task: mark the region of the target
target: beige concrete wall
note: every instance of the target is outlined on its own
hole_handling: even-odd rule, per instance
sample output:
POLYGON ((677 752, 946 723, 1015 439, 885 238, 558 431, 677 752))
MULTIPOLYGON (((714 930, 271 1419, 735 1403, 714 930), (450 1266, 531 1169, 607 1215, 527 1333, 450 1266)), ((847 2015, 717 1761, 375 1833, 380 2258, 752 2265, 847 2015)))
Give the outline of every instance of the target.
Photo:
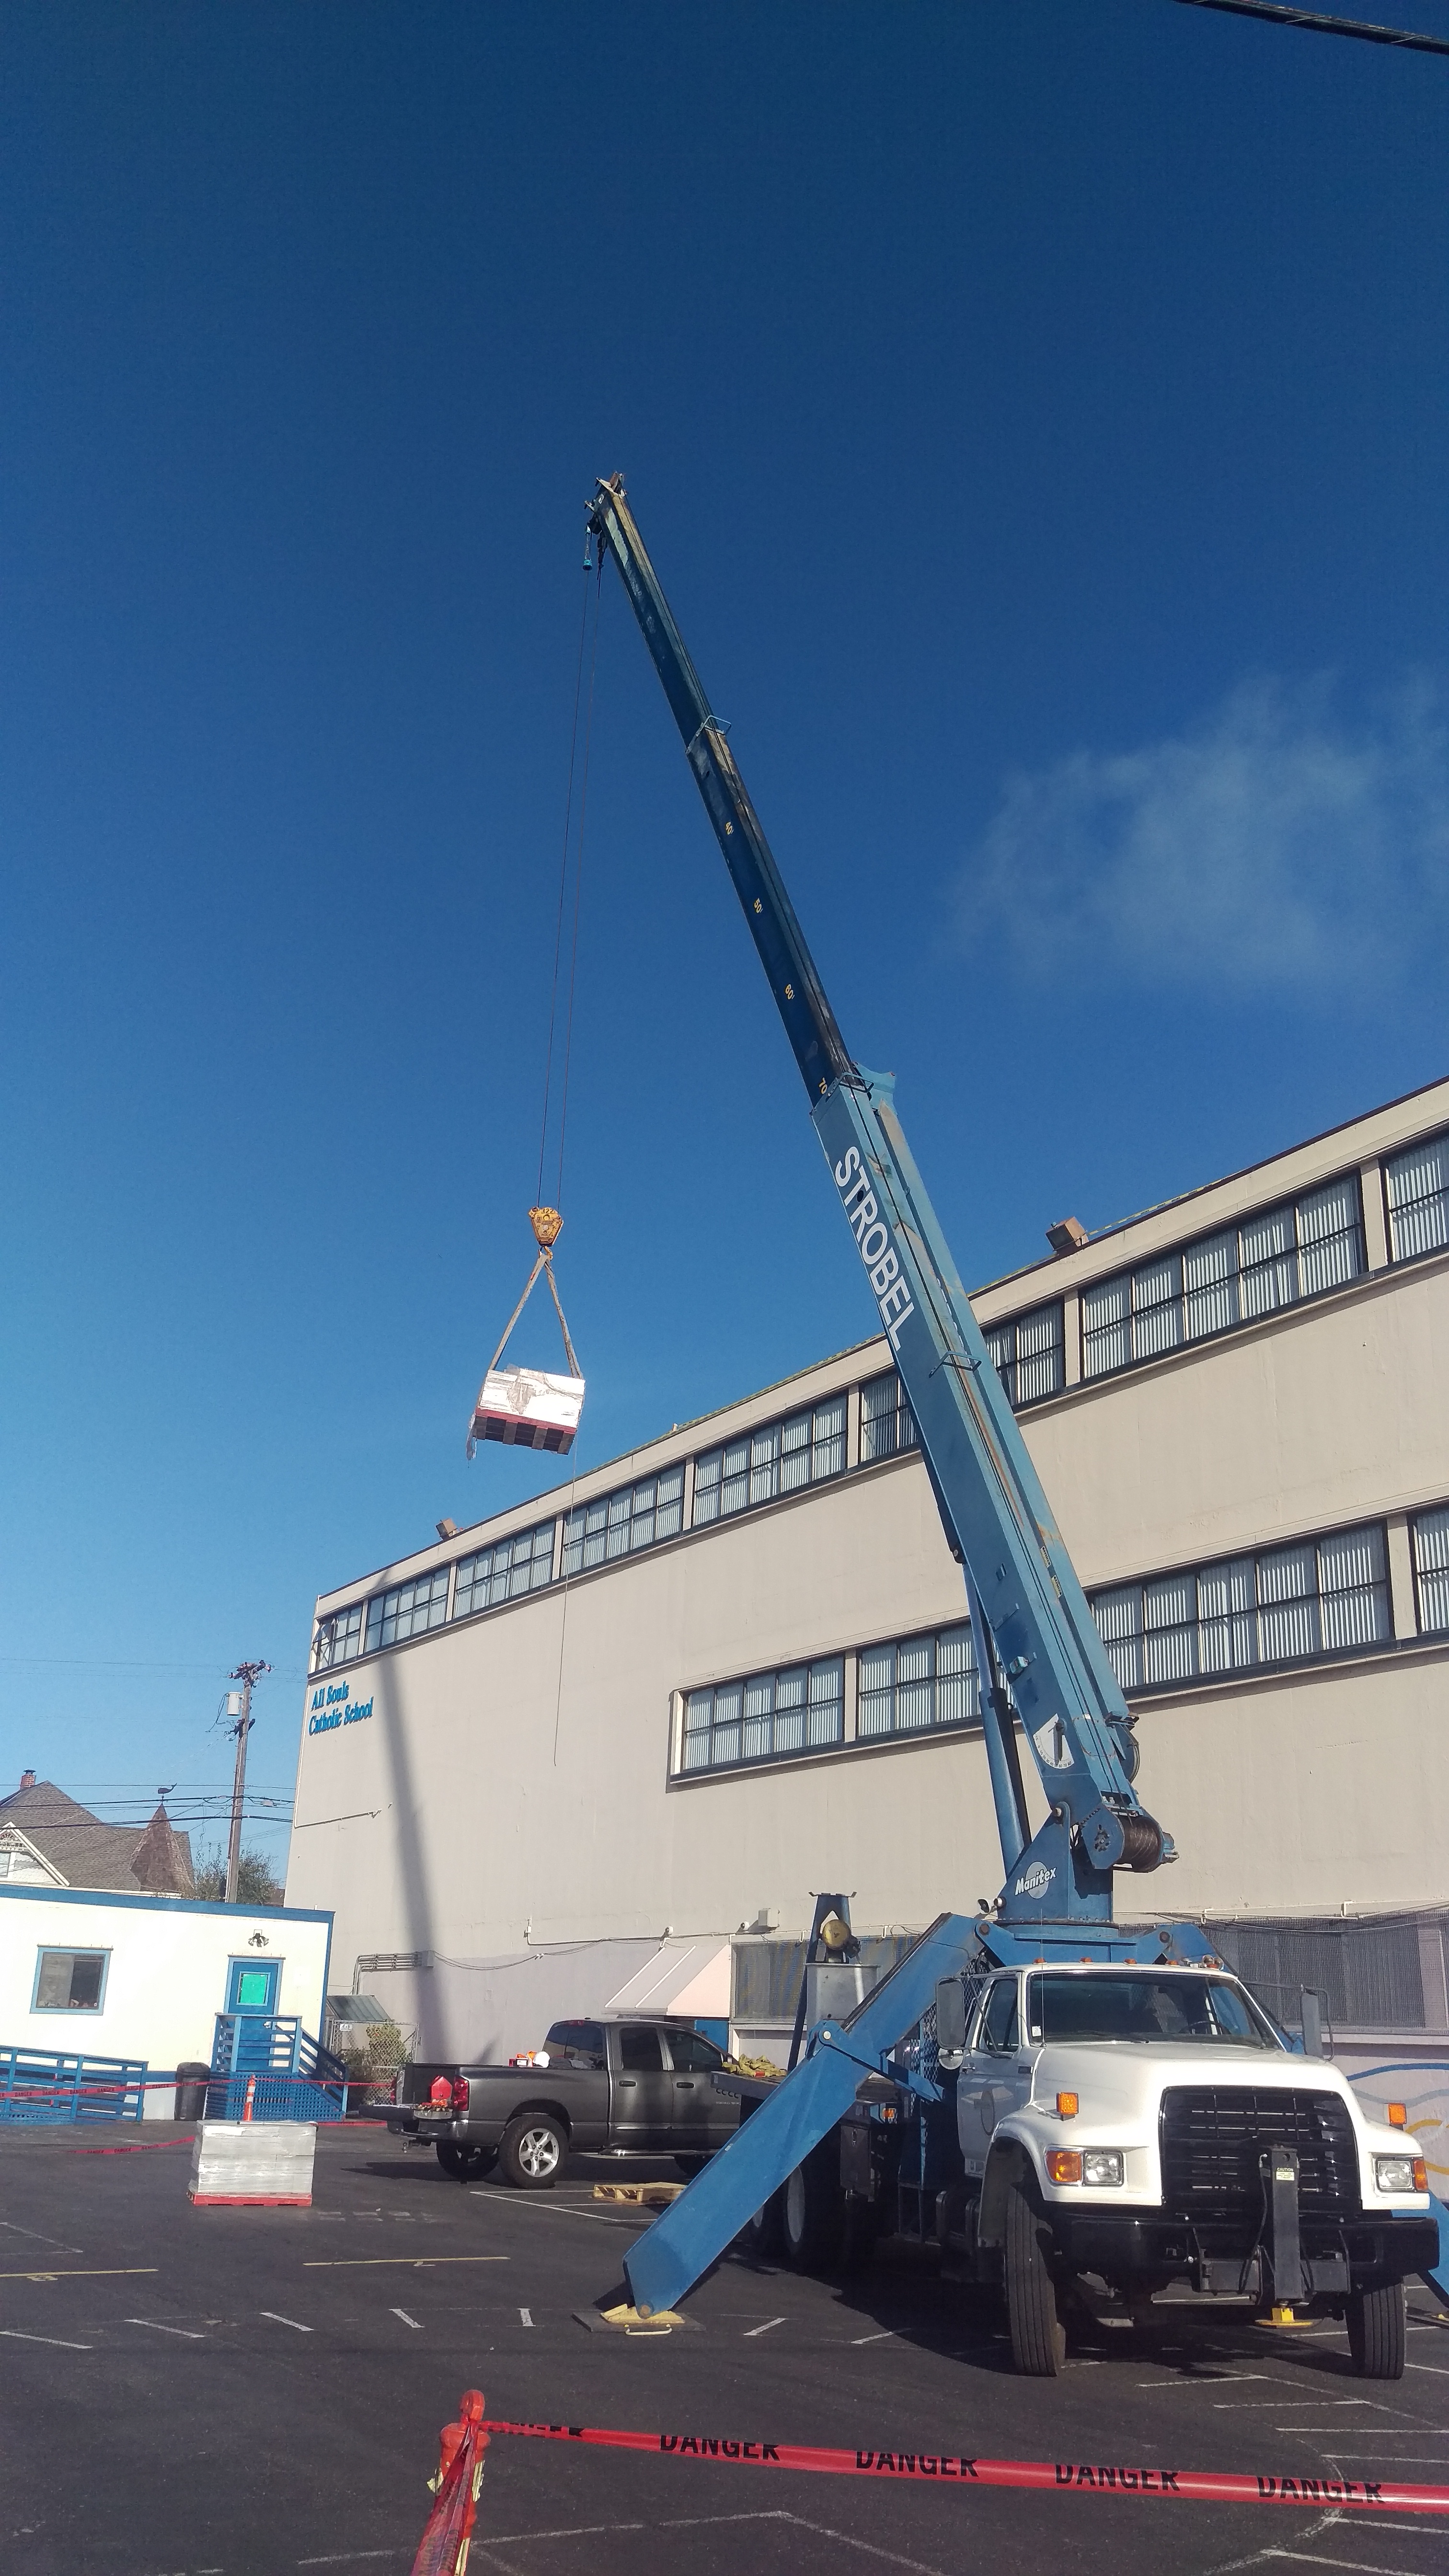
MULTIPOLYGON (((535 1942, 730 1931, 768 1905, 786 1932, 808 1925, 813 1889, 847 1886, 861 1928, 912 1926, 998 1890, 1002 1872, 980 1738, 853 1746, 790 1765, 670 1784, 671 1711, 682 1691, 959 1620, 964 1595, 918 1457, 846 1476, 326 1675, 372 1716, 302 1742, 288 1901, 336 1909, 335 1982, 347 1983, 358 1951, 423 1951, 471 1961, 535 1942)), ((1087 1386, 1076 1384, 1074 1303, 1080 1283, 1344 1169, 1363 1168, 1370 1211, 1382 1153, 1449 1116, 1448 1083, 997 1285, 975 1300, 986 1321, 1061 1292, 1068 1299, 1067 1392, 1025 1414, 1022 1427, 1083 1582, 1091 1587, 1376 1517, 1389 1523, 1396 1644, 1382 1655, 1141 1700, 1142 1796, 1180 1845, 1174 1869, 1120 1886, 1119 1911, 1285 1914, 1441 1904, 1449 1892, 1449 1643, 1414 1640, 1405 1512, 1449 1497, 1449 1255, 1384 1272, 1287 1312, 1087 1386)), ((881 1370, 890 1354, 877 1340, 577 1479, 580 1503, 881 1370)), ((566 1493, 529 1503, 323 1596, 319 1613, 547 1517, 566 1493)))
POLYGON ((1443 1499, 1449 1480, 1449 1255, 1351 1288, 1036 1406, 1023 1420, 1023 1431, 1082 1582, 1091 1586, 1443 1499))

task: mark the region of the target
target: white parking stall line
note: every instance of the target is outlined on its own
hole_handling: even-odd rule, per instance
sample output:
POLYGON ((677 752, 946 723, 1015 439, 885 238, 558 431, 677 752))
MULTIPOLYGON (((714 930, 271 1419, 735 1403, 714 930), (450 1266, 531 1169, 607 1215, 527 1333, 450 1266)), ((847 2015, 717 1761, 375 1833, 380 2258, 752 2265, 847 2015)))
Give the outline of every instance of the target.
POLYGON ((313 2328, 283 2315, 278 2312, 263 2311, 259 2314, 266 2320, 280 2323, 296 2331, 306 2334, 314 2332, 313 2328))
POLYGON ((1277 2560, 1317 2564, 1350 2572, 1348 2576, 1413 2576, 1413 2571, 1388 2567, 1376 2562, 1358 2562, 1324 2554, 1275 2548, 1266 2554, 1277 2560))
POLYGON ((760 2336, 787 2321, 783 2314, 772 2318, 753 2328, 745 2330, 744 2339, 753 2339, 760 2336))
POLYGON ((407 2326, 413 2330, 418 2331, 424 2330, 421 2323, 400 2307, 392 2307, 389 2312, 400 2319, 407 2326))
POLYGON ((12 2329, 0 2329, 0 2334, 7 2339, 24 2340, 54 2346, 59 2348, 88 2351, 95 2348, 89 2345, 65 2339, 41 2336, 12 2329))
POLYGON ((1409 2361, 1405 2363, 1406 2368, 1430 2373, 1436 2375, 1449 2376, 1449 2367, 1425 2364, 1409 2361))
POLYGON ((850 2339, 851 2347, 856 2348, 883 2340, 894 2339, 894 2330, 882 2330, 866 2336, 850 2339))
MULTIPOLYGON (((1200 2390, 1223 2384, 1272 2384, 1272 2374, 1213 2373, 1209 2375, 1134 2383, 1136 2389, 1157 2390, 1200 2390)), ((1256 2401, 1260 2403, 1270 2403, 1273 2401, 1256 2401)))
POLYGON ((526 2328, 533 2328, 534 2324, 530 2308, 526 2306, 521 2306, 518 2311, 521 2323, 526 2328))
POLYGON ((123 2322, 150 2330, 161 2331, 181 2338, 195 2340, 204 2340, 205 2336, 193 2330, 181 2329, 159 2321, 134 2318, 128 2318, 123 2322))

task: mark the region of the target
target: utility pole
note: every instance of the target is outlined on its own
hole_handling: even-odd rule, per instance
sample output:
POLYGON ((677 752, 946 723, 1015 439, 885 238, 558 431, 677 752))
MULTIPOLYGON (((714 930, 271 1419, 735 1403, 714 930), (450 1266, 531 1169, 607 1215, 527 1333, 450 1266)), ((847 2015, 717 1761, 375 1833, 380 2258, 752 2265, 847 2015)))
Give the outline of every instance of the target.
POLYGON ((257 1680, 272 1669, 265 1660, 241 1664, 228 1678, 242 1683, 241 1692, 227 1694, 227 1714, 234 1719, 233 1729, 237 1742, 230 1833, 224 1899, 229 1905, 237 1900, 248 1735, 253 1723, 250 1712, 252 1691, 257 1680))

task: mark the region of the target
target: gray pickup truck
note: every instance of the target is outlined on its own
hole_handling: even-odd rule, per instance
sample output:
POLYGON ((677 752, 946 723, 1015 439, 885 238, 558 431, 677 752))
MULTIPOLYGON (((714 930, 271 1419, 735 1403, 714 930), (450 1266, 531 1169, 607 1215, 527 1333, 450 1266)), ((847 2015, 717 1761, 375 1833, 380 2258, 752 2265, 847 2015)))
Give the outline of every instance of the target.
POLYGON ((683 2171, 693 2172, 738 2126, 739 2102, 717 2092, 712 2079, 724 2063, 720 2049, 685 2022, 663 2019, 567 2019, 553 2023, 533 2064, 410 2068, 408 2090, 388 2116, 389 2129, 433 2140, 443 2168, 463 2180, 484 2175, 496 2164, 503 2180, 521 2190, 547 2189, 559 2179, 571 2150, 622 2157, 672 2155, 683 2171))

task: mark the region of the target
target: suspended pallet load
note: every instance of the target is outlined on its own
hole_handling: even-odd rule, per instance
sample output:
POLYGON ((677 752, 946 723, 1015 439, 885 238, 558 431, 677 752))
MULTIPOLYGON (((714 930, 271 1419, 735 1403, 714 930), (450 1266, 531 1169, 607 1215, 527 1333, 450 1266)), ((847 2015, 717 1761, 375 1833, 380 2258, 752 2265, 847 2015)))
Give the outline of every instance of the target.
POLYGON ((528 1212, 538 1251, 530 1276, 487 1371, 475 1405, 467 1441, 467 1455, 471 1460, 480 1439, 565 1454, 571 1449, 581 1416, 585 1387, 554 1278, 551 1255, 563 1221, 556 1209, 535 1205, 528 1212), (499 1366, 505 1347, 541 1274, 545 1276, 559 1318, 569 1374, 552 1373, 541 1369, 499 1366))

